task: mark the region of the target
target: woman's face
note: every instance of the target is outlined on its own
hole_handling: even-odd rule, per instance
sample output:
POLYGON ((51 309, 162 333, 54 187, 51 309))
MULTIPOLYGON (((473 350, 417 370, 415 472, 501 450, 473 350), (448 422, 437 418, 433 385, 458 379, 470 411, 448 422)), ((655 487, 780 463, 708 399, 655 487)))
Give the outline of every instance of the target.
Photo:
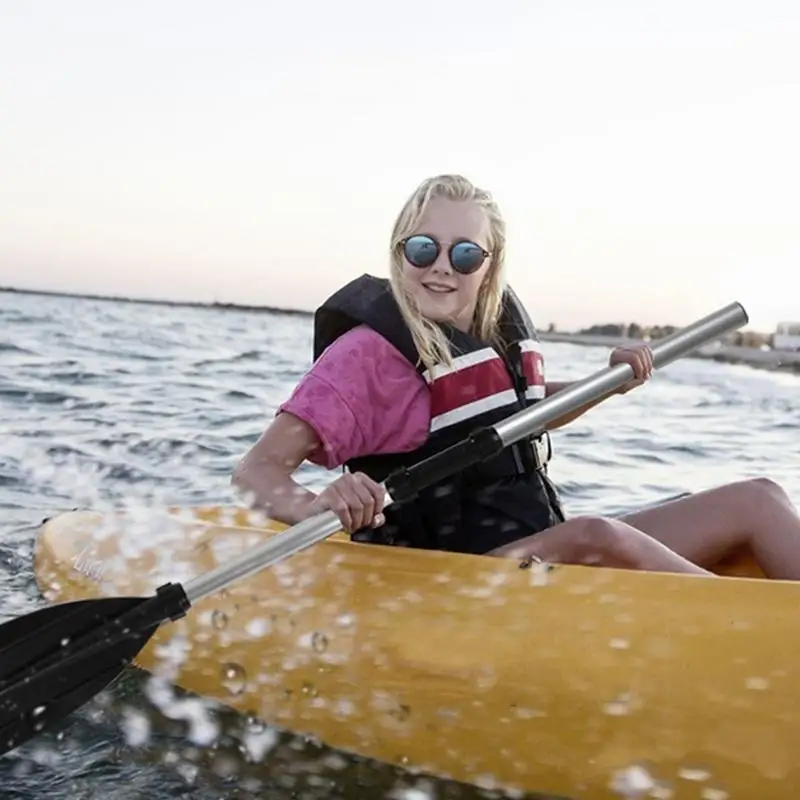
POLYGON ((432 321, 449 323, 464 331, 468 331, 472 322, 480 288, 491 263, 491 256, 484 256, 482 251, 489 251, 489 226, 484 211, 472 201, 457 201, 436 197, 430 200, 416 230, 407 237, 402 256, 402 268, 406 285, 416 301, 422 314, 432 321), (456 264, 475 269, 467 274, 456 270, 450 260, 450 248, 455 245, 452 258, 456 264), (416 267, 409 259, 426 265, 416 267))

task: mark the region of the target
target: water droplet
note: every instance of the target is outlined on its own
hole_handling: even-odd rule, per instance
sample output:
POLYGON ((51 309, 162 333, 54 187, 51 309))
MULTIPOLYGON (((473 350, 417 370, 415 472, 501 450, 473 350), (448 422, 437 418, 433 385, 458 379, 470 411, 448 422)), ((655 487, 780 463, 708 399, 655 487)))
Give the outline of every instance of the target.
POLYGON ((632 699, 631 695, 627 693, 623 693, 612 701, 605 704, 603 708, 604 713, 611 716, 624 716, 631 712, 632 708, 632 699))
POLYGON ((270 632, 271 626, 268 620, 261 618, 256 618, 249 621, 246 626, 246 630, 249 635, 254 638, 261 638, 270 632))
POLYGON ((616 772, 614 775, 609 788, 623 797, 637 798, 641 797, 646 793, 655 791, 657 787, 654 780, 645 768, 638 765, 633 765, 616 772))
POLYGON ((327 637, 324 633, 314 632, 311 638, 311 645, 313 650, 318 653, 322 653, 327 650, 329 642, 327 637))
POLYGON ((218 630, 223 630, 228 625, 228 618, 226 613, 216 608, 211 615, 211 622, 213 627, 218 630))
POLYGON ((34 717, 40 716, 45 711, 46 707, 46 706, 42 705, 37 707, 32 712, 34 717))
POLYGON ((674 800, 674 791, 670 786, 663 783, 659 783, 652 788, 647 796, 649 800, 674 800))
POLYGON ((255 734, 261 733, 267 729, 266 723, 251 713, 246 717, 246 728, 248 732, 255 734))
POLYGON ((301 689, 302 693, 311 697, 318 697, 318 690, 309 682, 303 682, 301 689))
POLYGON ((706 781, 711 777, 711 773, 703 768, 681 768, 679 771, 679 778, 690 781, 706 781))
POLYGON ((247 679, 245 670, 241 665, 231 662, 226 662, 221 665, 221 680, 222 684, 228 691, 231 695, 239 695, 244 691, 247 679))
POLYGON ((746 687, 751 690, 762 691, 766 690, 769 686, 769 681, 762 677, 751 677, 746 680, 746 687))
POLYGON ((707 787, 702 790, 701 796, 701 800, 728 800, 729 794, 724 790, 707 787))
POLYGON ((410 714, 410 707, 406 704, 400 704, 394 709, 390 713, 391 716, 401 722, 405 722, 409 718, 410 714))
POLYGON ((342 716, 351 716, 355 713, 356 707, 354 703, 350 700, 345 698, 343 699, 339 699, 335 704, 335 714, 342 716))

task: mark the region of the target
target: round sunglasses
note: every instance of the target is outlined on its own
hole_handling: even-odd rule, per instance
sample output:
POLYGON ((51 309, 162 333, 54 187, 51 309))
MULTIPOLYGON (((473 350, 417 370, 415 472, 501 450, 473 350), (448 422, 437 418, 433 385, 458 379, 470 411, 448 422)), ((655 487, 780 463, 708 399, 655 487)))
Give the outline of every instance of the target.
MULTIPOLYGON (((430 235, 419 234, 408 237, 400 241, 404 256, 413 266, 420 268, 430 267, 437 259, 442 249, 440 242, 430 235)), ((490 253, 475 243, 468 240, 461 240, 452 244, 448 250, 448 257, 451 265, 455 271, 461 274, 470 274, 479 269, 490 253)))

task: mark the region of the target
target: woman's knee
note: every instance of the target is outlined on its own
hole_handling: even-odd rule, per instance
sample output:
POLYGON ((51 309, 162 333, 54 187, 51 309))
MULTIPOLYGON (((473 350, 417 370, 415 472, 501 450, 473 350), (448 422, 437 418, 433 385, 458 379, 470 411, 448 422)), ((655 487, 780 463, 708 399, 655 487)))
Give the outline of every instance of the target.
POLYGON ((770 478, 764 477, 757 477, 741 482, 747 485, 751 493, 754 494, 757 500, 767 498, 785 503, 791 503, 790 499, 785 491, 777 482, 770 478))
POLYGON ((552 528, 494 549, 487 555, 525 559, 532 555, 549 562, 594 565, 607 565, 614 554, 622 552, 625 546, 620 528, 625 527, 608 518, 588 515, 573 518, 552 528))
POLYGON ((767 506, 778 504, 793 508, 792 502, 784 489, 773 479, 765 477, 757 477, 745 479, 728 484, 719 488, 728 495, 735 507, 741 508, 744 513, 760 512, 767 506))
POLYGON ((616 520, 600 516, 587 516, 578 518, 582 526, 575 540, 575 558, 582 564, 610 565, 623 564, 633 566, 638 565, 641 533, 630 527, 616 520))

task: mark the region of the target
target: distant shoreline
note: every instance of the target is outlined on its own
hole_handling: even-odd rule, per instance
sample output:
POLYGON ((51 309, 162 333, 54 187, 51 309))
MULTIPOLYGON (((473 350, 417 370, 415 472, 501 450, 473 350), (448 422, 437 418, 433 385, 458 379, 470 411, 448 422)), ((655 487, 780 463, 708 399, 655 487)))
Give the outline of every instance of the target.
MULTIPOLYGON (((266 313, 311 318, 314 312, 297 309, 232 303, 152 299, 49 290, 26 289, 13 287, 0 287, 0 293, 4 293, 82 299, 95 301, 177 307, 238 311, 253 313, 266 313)), ((800 352, 776 351, 721 343, 704 347, 687 356, 691 358, 708 359, 731 364, 742 364, 757 368, 792 372, 800 374, 800 352)), ((588 346, 603 346, 612 348, 633 343, 639 340, 624 337, 600 334, 586 334, 557 331, 539 331, 539 337, 544 342, 557 342, 588 346)))
MULTIPOLYGON (((719 340, 708 344, 687 355, 688 358, 706 359, 731 364, 740 364, 767 370, 790 372, 800 374, 800 352, 781 351, 729 344, 719 340)), ((545 342, 558 342, 586 346, 603 346, 611 348, 633 344, 640 340, 610 335, 557 332, 539 332, 539 338, 545 342)))
POLYGON ((314 312, 296 309, 257 305, 252 305, 233 303, 171 300, 130 297, 50 290, 28 289, 13 287, 0 287, 0 293, 18 294, 79 299, 108 302, 176 307, 201 308, 216 310, 230 310, 250 312, 257 312, 312 317, 314 312))

